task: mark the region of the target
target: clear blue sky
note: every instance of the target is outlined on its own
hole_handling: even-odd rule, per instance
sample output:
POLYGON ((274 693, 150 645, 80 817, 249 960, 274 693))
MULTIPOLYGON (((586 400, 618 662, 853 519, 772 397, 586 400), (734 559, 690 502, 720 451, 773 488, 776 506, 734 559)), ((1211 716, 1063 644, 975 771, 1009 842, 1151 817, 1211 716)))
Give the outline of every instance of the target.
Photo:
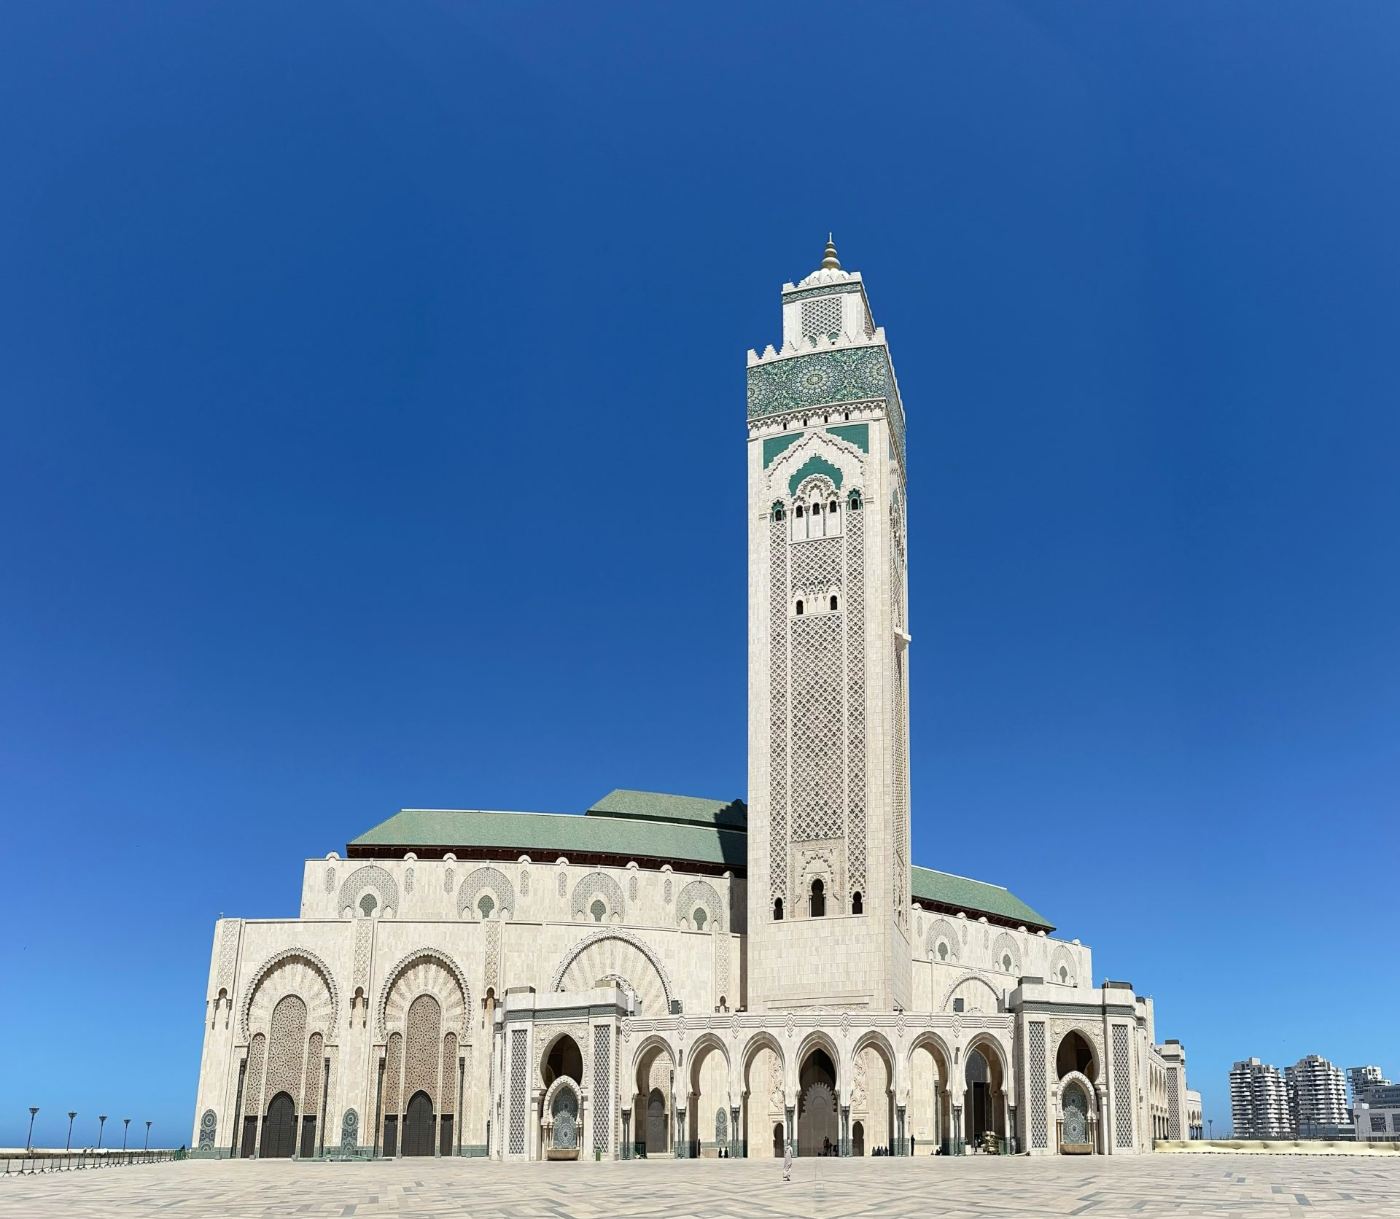
POLYGON ((36 1138, 61 1143, 69 1107, 89 1143, 97 1112, 153 1119, 160 1142, 189 1139, 213 919, 296 914, 300 868, 404 805, 578 810, 615 784, 729 797, 745 792, 744 350, 779 338, 778 286, 813 269, 830 228, 889 332, 909 418, 915 859, 1007 885, 1095 949, 1095 971, 1156 996, 1160 1036, 1180 1037, 1218 1132, 1229 1125, 1225 1072, 1240 1055, 1290 1062, 1308 1052, 1400 1070, 1395 932, 1400 764, 1400 367, 1399 13, 1392 3, 926 5, 6 4, 0 12, 0 755, 6 918, 0 942, 0 1142, 23 1137, 26 1105, 42 1105, 36 1138))

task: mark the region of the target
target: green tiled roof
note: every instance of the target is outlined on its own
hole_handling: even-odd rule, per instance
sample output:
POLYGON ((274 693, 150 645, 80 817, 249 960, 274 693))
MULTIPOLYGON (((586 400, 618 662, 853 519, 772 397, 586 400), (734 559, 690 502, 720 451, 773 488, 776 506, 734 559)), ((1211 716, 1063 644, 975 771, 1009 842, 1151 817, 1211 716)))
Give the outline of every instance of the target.
MULTIPOLYGON (((688 863, 746 874, 747 856, 746 809, 742 803, 618 789, 596 802, 585 815, 468 810, 403 809, 350 842, 347 853, 355 857, 396 850, 478 851, 503 859, 524 852, 539 862, 556 858, 598 855, 667 863, 682 869, 688 863)), ((914 865, 912 872, 913 899, 1038 930, 1054 930, 1052 923, 1003 887, 914 865)))
POLYGON ((724 801, 627 789, 615 789, 599 800, 586 811, 589 816, 611 816, 656 821, 703 825, 746 831, 747 811, 743 800, 724 801))
POLYGON ((362 848, 466 848, 519 851, 541 860, 578 854, 604 854, 679 864, 688 861, 743 871, 746 865, 746 834, 711 826, 642 821, 619 817, 467 810, 428 810, 404 809, 350 842, 350 854, 364 854, 362 848))
POLYGON ((1053 930, 1053 925, 1041 915, 1003 887, 922 867, 912 866, 912 890, 915 900, 929 901, 975 914, 983 913, 1024 925, 1033 930, 1053 930))

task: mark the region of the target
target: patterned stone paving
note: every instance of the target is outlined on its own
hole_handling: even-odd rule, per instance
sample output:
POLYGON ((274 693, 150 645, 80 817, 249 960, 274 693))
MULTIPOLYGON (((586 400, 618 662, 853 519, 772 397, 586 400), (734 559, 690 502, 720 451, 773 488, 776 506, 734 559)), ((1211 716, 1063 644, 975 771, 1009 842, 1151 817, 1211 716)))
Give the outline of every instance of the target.
POLYGON ((370 1163, 188 1162, 0 1179, 0 1216, 141 1217, 229 1216, 235 1219, 295 1219, 455 1216, 475 1219, 656 1216, 752 1219, 759 1216, 844 1219, 851 1217, 1079 1216, 1250 1219, 1400 1218, 1400 1160, 1218 1155, 1096 1159, 1020 1158, 797 1160, 791 1184, 781 1182, 781 1165, 773 1161, 659 1161, 618 1164, 502 1164, 488 1161, 418 1160, 370 1163))

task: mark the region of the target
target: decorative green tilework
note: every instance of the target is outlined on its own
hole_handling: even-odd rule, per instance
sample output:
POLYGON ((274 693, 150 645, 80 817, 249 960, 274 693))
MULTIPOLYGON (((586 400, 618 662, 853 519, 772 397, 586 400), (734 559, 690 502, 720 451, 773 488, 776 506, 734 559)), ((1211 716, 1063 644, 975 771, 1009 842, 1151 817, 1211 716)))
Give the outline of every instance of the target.
POLYGON ((830 478, 837 489, 841 488, 843 477, 842 472, 817 454, 807 460, 791 477, 789 481, 790 494, 795 494, 802 481, 815 474, 823 474, 830 478))
POLYGON ((780 436, 765 438, 763 442, 763 465, 765 469, 785 450, 801 438, 802 433, 791 433, 780 436))
POLYGON ((891 396, 893 381, 886 349, 878 344, 819 351, 748 367, 748 416, 751 420, 804 407, 891 396))
POLYGON ((867 423, 829 426, 826 430, 833 435, 857 446, 865 453, 869 453, 869 427, 867 423))
POLYGON ((785 304, 799 301, 813 297, 838 294, 856 293, 860 292, 860 285, 854 281, 841 284, 820 285, 812 288, 794 290, 783 294, 782 299, 785 304))

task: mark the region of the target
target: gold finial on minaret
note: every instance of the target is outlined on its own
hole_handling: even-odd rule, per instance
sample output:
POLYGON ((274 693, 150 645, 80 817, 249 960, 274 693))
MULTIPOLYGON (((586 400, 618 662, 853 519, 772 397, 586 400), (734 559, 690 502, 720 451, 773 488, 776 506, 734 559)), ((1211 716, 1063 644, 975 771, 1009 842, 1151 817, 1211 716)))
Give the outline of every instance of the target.
POLYGON ((841 270, 841 264, 837 256, 837 251, 833 239, 833 235, 829 232, 823 259, 820 266, 824 270, 841 270))

